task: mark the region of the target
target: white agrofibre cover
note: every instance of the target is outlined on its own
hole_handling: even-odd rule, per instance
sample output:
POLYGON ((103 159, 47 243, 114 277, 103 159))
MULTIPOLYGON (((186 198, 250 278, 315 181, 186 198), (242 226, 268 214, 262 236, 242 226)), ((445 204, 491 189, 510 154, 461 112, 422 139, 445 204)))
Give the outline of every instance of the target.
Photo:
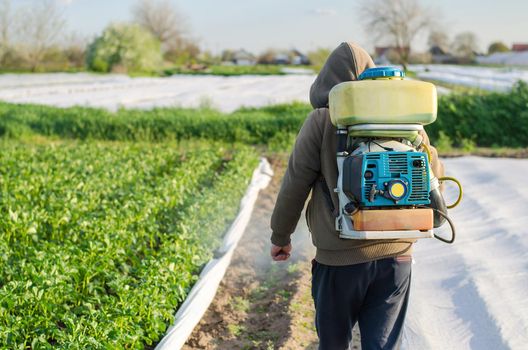
POLYGON ((235 249, 244 232, 246 227, 249 222, 259 191, 267 187, 273 175, 273 170, 266 159, 261 159, 259 166, 254 172, 252 179, 241 202, 239 213, 235 219, 224 237, 223 244, 217 251, 214 258, 208 262, 201 272, 200 276, 185 300, 176 313, 174 323, 169 328, 165 336, 156 347, 156 350, 176 350, 181 348, 207 310, 214 298, 219 285, 229 265, 235 249))
MULTIPOLYGON (((129 108, 150 109, 156 107, 183 107, 187 108, 212 107, 224 112, 231 112, 242 107, 258 107, 295 101, 309 103, 309 88, 317 76, 308 72, 290 69, 285 72, 290 74, 279 76, 237 76, 233 77, 180 75, 163 78, 133 78, 123 75, 98 75, 85 73, 11 74, 0 75, 0 101, 15 103, 26 103, 47 105, 61 107, 83 106, 103 108, 114 111, 120 108, 129 108)), ((439 95, 449 93, 449 89, 437 87, 439 95)))
POLYGON ((523 52, 500 52, 492 54, 488 56, 481 57, 477 57, 477 62, 484 64, 492 64, 515 65, 523 65, 528 66, 528 50, 523 52))
MULTIPOLYGON (((528 349, 528 185, 525 180, 528 169, 528 159, 512 159, 464 157, 443 160, 448 174, 457 177, 464 185, 464 198, 460 206, 448 212, 457 227, 457 237, 454 245, 448 245, 434 239, 422 240, 415 245, 411 295, 404 336, 404 349, 410 350, 417 349, 528 349)), ((452 203, 456 195, 456 187, 448 184, 447 201, 452 203)), ((442 231, 447 235, 448 229, 443 227, 442 231)))
POLYGON ((508 91, 516 82, 520 80, 528 82, 528 70, 505 67, 503 68, 494 68, 471 66, 443 65, 433 65, 410 65, 409 69, 416 72, 418 77, 422 79, 433 80, 444 82, 452 84, 478 88, 485 90, 496 91, 508 91))
POLYGON ((26 103, 41 104, 61 107, 82 106, 99 107, 111 110, 122 108, 132 108, 149 109, 155 107, 186 107, 191 108, 205 106, 216 108, 224 112, 230 112, 244 106, 251 107, 258 107, 273 104, 286 103, 294 101, 309 102, 309 89, 316 75, 252 76, 242 76, 232 77, 177 75, 165 78, 133 78, 122 75, 98 75, 83 73, 70 74, 66 73, 55 73, 53 74, 12 74, 0 75, 0 100, 15 103, 26 103))

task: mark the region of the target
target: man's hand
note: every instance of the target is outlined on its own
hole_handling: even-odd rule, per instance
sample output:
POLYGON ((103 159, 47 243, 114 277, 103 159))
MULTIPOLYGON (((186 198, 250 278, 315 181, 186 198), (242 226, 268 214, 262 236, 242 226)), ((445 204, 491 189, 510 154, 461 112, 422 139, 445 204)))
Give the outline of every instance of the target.
POLYGON ((290 255, 292 248, 291 244, 282 247, 272 244, 271 247, 271 253, 270 251, 271 256, 274 261, 283 261, 287 260, 290 256, 290 255))

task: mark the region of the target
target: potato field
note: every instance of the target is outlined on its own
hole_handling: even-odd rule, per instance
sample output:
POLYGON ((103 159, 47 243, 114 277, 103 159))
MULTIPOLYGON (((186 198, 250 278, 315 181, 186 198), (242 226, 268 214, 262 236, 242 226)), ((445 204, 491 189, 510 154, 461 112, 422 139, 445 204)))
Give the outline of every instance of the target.
MULTIPOLYGON (((60 108, 52 106, 0 102, 0 260, 0 349, 152 349, 163 337, 206 262, 210 260, 239 209, 239 204, 261 155, 286 154, 311 107, 307 104, 295 102, 258 108, 242 107, 227 113, 205 106, 200 108, 104 109, 81 107, 60 108)), ((439 97, 439 120, 426 128, 434 145, 450 147, 527 147, 528 123, 528 85, 519 82, 510 92, 467 93, 439 97)), ((449 164, 455 176, 459 174, 468 190, 466 200, 477 208, 483 188, 493 179, 499 187, 492 192, 496 197, 507 184, 523 182, 500 178, 486 161, 462 158, 449 164), (480 168, 483 175, 466 174, 466 170, 480 168)), ((437 312, 420 313, 424 307, 417 305, 410 318, 415 334, 422 334, 420 317, 437 312)), ((444 338, 432 334, 429 340, 410 338, 417 349, 444 338)), ((509 251, 526 243, 516 244, 513 240, 504 246, 505 256, 516 256, 509 251)), ((526 162, 505 162, 503 169, 522 169, 526 162)), ((517 228, 500 230, 486 223, 493 232, 523 232, 517 228)), ((504 193, 518 193, 514 199, 519 201, 525 191, 513 189, 504 193)), ((514 203, 511 198, 498 201, 491 198, 488 203, 514 203)), ((505 313, 503 323, 510 330, 510 316, 505 313)), ((472 217, 459 216, 457 223, 469 222, 472 217)), ((462 227, 460 242, 471 229, 462 227)), ((471 261, 461 253, 469 266, 482 266, 471 261)), ((498 214, 480 213, 479 220, 498 214)), ((510 222, 522 225, 520 215, 510 222)), ((267 242, 269 232, 262 232, 262 240, 267 242)), ((431 295, 424 286, 418 293, 431 295)), ((517 283, 508 290, 518 292, 517 283)), ((470 206, 467 212, 479 213, 470 206)))
POLYGON ((185 145, 111 142, 86 142, 40 139, 28 141, 4 140, 1 144, 0 163, 1 211, 3 219, 0 223, 0 256, 2 263, 0 274, 0 344, 8 348, 142 348, 159 340, 163 335, 178 305, 183 301, 201 266, 210 259, 222 233, 236 214, 240 200, 258 160, 257 153, 247 146, 192 142, 185 145))

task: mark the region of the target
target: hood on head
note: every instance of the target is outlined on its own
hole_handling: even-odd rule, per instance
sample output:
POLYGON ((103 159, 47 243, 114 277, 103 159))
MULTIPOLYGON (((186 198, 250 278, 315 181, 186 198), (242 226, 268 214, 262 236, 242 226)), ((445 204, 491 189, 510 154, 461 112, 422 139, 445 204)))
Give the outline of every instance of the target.
POLYGON ((331 53, 312 86, 310 90, 310 101, 314 109, 328 107, 329 91, 336 85, 343 82, 356 80, 362 72, 368 68, 376 67, 368 53, 362 48, 354 44, 344 42, 331 53))

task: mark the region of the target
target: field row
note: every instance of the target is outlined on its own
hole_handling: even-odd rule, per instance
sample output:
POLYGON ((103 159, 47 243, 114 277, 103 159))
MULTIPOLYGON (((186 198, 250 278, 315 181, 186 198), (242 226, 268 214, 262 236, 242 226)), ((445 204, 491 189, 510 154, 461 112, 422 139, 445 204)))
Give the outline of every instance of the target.
POLYGON ((231 114, 226 114, 210 109, 156 109, 148 111, 123 109, 114 113, 105 110, 80 107, 66 109, 35 105, 14 105, 0 102, 0 136, 11 138, 25 138, 37 135, 58 138, 90 140, 151 141, 155 142, 200 139, 221 141, 230 143, 265 144, 273 143, 275 138, 280 139, 282 134, 297 133, 310 109, 306 104, 281 105, 256 109, 243 109, 231 114))
MULTIPOLYGON (((195 138, 233 143, 238 142, 254 145, 258 144, 281 148, 291 143, 291 136, 297 133, 306 116, 311 110, 310 106, 302 103, 255 108, 244 108, 228 114, 212 109, 161 108, 147 111, 121 109, 115 112, 84 107, 62 108, 34 105, 14 105, 0 102, 0 136, 17 139, 31 137, 37 135, 49 137, 88 140, 152 141, 156 142, 189 140, 195 138)), ((441 148, 474 146, 487 147, 526 147, 528 143, 528 83, 519 83, 508 93, 472 93, 441 96, 439 100, 437 121, 426 127, 433 143, 440 143, 441 148)))
POLYGON ((159 145, 99 142, 44 142, 40 145, 31 145, 16 141, 3 141, 0 156, 0 211, 4 219, 0 221, 0 257, 2 261, 0 272, 0 343, 10 348, 71 348, 72 344, 77 348, 141 348, 161 339, 176 310, 195 280, 201 266, 210 259, 225 230, 236 214, 240 200, 258 160, 254 151, 246 146, 231 146, 227 148, 218 143, 206 145, 195 143, 186 151, 171 143, 159 145))
POLYGON ((120 75, 96 75, 84 74, 44 74, 0 75, 0 100, 15 103, 26 103, 65 107, 79 106, 103 108, 114 111, 123 108, 147 109, 165 107, 175 107, 196 108, 206 105, 212 106, 224 112, 232 112, 244 106, 256 107, 295 101, 309 102, 309 88, 315 79, 315 75, 279 75, 259 76, 249 75, 233 77, 185 75, 177 75, 165 78, 132 78, 120 75))

